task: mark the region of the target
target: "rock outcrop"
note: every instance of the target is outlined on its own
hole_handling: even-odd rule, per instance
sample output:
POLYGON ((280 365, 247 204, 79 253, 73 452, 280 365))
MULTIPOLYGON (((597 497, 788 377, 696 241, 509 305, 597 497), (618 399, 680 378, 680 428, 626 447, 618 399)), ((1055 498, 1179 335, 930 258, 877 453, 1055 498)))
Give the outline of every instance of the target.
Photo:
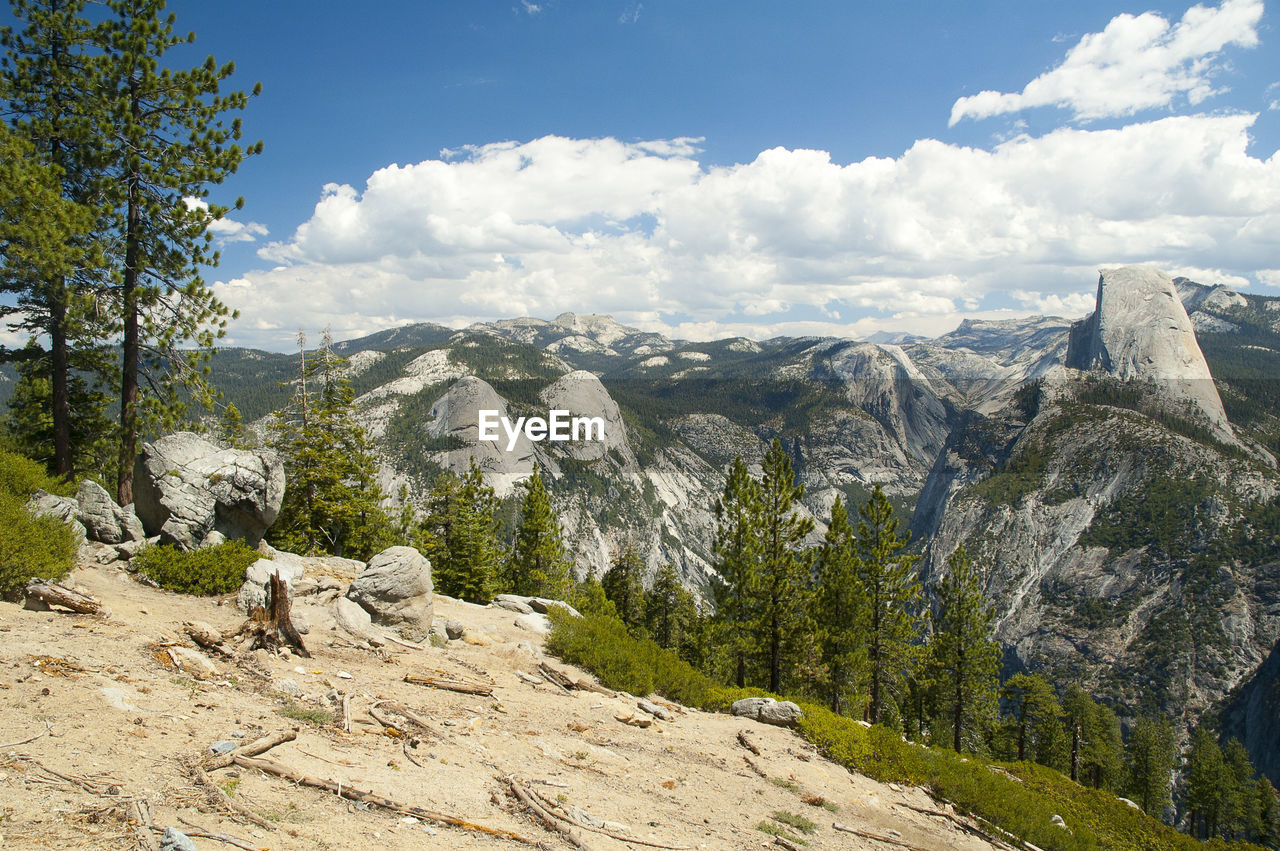
POLYGON ((626 437, 626 427, 617 404, 596 376, 584 370, 578 370, 562 376, 542 391, 541 395, 549 410, 568 410, 571 417, 596 418, 603 424, 603 435, 598 437, 592 432, 593 439, 572 440, 559 445, 565 453, 578 460, 593 461, 601 458, 612 450, 617 452, 625 464, 634 467, 635 458, 626 437))
POLYGON ((1154 383, 1166 400, 1186 407, 1204 418, 1221 439, 1235 441, 1212 376, 1195 337, 1195 332, 1172 278, 1152 267, 1133 266, 1101 270, 1095 312, 1071 327, 1066 365, 1077 369, 1102 371, 1116 378, 1154 383))
POLYGON ((497 411, 500 418, 508 415, 508 407, 505 400, 486 382, 470 375, 457 380, 432 406, 431 420, 424 424, 424 433, 433 438, 453 437, 461 447, 444 453, 444 466, 461 476, 473 461, 481 469, 486 481, 500 497, 511 494, 518 483, 532 475, 534 468, 534 450, 532 444, 521 431, 513 447, 508 451, 508 438, 502 428, 498 429, 499 439, 495 442, 479 441, 479 411, 484 410, 497 411))
POLYGON ((50 517, 70 525, 77 540, 84 542, 87 537, 85 526, 79 521, 79 504, 72 498, 53 495, 41 490, 37 490, 28 501, 25 506, 28 511, 37 516, 50 517))
POLYGON ((154 443, 144 444, 135 465, 135 510, 148 535, 159 535, 163 541, 185 549, 199 548, 214 531, 224 539, 239 539, 255 547, 277 516, 284 496, 285 480, 283 464, 274 451, 222 449, 194 433, 181 432, 161 438, 154 443))
POLYGON ((752 697, 738 700, 732 704, 731 711, 733 715, 756 720, 767 724, 786 727, 793 726, 804 716, 798 705, 790 701, 778 701, 772 698, 752 697))
POLYGON ((432 626, 434 599, 430 562, 413 547, 395 546, 375 555, 351 584, 346 596, 369 612, 373 622, 385 626, 398 627, 408 637, 417 639, 425 636, 432 626))
POLYGON ((123 508, 115 503, 106 490, 92 480, 85 479, 80 485, 77 492, 76 501, 79 507, 78 518, 85 528, 90 539, 107 544, 118 544, 130 541, 141 541, 145 536, 143 526, 131 507, 123 508))

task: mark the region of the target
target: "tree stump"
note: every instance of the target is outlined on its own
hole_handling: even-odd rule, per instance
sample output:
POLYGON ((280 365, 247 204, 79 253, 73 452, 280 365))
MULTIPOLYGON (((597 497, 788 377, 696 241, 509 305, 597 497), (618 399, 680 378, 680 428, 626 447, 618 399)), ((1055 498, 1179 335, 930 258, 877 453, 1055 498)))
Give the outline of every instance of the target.
POLYGON ((264 649, 274 652, 286 646, 304 658, 310 658, 311 654, 306 649, 300 635, 292 623, 290 613, 291 605, 287 585, 278 573, 271 573, 268 583, 265 606, 254 608, 235 636, 241 639, 240 650, 245 651, 264 649))

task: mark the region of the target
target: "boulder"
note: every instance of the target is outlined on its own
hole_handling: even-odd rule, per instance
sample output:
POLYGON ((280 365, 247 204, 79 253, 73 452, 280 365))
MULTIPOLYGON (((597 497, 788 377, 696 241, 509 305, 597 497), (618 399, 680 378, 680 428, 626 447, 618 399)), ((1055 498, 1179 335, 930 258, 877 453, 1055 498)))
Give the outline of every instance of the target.
POLYGON ((430 562, 415 547, 395 546, 387 549, 373 557, 349 587, 346 596, 368 611, 374 623, 396 627, 419 638, 425 636, 432 624, 434 599, 430 562))
POLYGON ((128 541, 140 541, 145 537, 142 525, 131 506, 124 509, 116 503, 102 486, 91 480, 85 480, 79 486, 76 497, 78 508, 78 520, 85 528, 89 539, 106 544, 118 544, 128 541))
POLYGON ((183 432, 161 438, 154 443, 144 444, 135 465, 134 509, 148 535, 159 535, 163 541, 185 549, 197 549, 214 530, 226 539, 241 539, 253 548, 276 518, 285 493, 284 465, 274 451, 222 449, 193 433, 183 432))
POLYGON ((87 539, 87 532, 84 526, 78 519, 79 511, 79 504, 72 498, 53 495, 41 490, 37 490, 25 505, 26 509, 34 515, 50 517, 70 525, 76 537, 81 543, 87 539))
POLYGON ((538 613, 520 614, 515 620, 515 625, 520 628, 533 632, 538 635, 546 636, 550 634, 551 630, 551 625, 549 620, 546 615, 538 613))
POLYGON ((785 727, 794 726, 803 714, 798 705, 789 701, 778 701, 772 698, 752 697, 733 702, 731 709, 733 715, 748 718, 772 725, 785 727))
POLYGON ((449 640, 458 640, 462 638, 466 628, 461 622, 455 619, 449 619, 445 625, 445 631, 446 635, 449 640))
POLYGON ((498 594, 490 604, 494 607, 500 608, 520 614, 531 614, 535 611, 530 604, 531 598, 512 594, 498 594))
POLYGON ((580 618, 581 614, 573 607, 569 604, 563 601, 537 597, 528 598, 527 604, 531 607, 533 611, 542 614, 548 614, 550 608, 554 607, 562 609, 573 617, 580 618))
POLYGON ((299 564, 269 559, 259 559, 246 569, 246 578, 237 595, 237 605, 246 612, 250 612, 257 608, 267 606, 267 589, 271 575, 277 573, 284 582, 289 592, 290 600, 294 595, 293 586, 303 576, 303 568, 299 564))
POLYGON ((366 639, 373 634, 371 615, 360 605, 345 597, 339 597, 334 602, 332 610, 337 626, 356 637, 366 639))

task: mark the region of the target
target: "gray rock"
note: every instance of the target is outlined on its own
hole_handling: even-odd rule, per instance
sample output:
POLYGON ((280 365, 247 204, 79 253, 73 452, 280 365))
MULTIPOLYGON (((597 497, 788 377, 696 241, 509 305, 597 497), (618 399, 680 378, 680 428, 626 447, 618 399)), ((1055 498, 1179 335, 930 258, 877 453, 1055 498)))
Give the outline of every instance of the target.
POLYGON ((173 827, 166 827, 161 837, 160 851, 198 851, 197 847, 191 839, 185 834, 173 827))
POLYGON ((336 624, 341 628, 356 637, 365 638, 373 634, 372 621, 369 612, 353 601, 345 597, 340 597, 335 600, 332 609, 336 624))
POLYGON ((255 547, 276 518, 283 498, 285 485, 283 463, 273 451, 221 449, 193 432, 168 435, 151 444, 144 444, 135 465, 135 510, 148 535, 160 535, 164 541, 186 549, 195 549, 215 530, 227 539, 240 539, 255 547))
POLYGON ((231 740, 220 740, 210 746, 210 751, 215 754, 225 754, 230 752, 238 746, 238 742, 231 740))
POLYGON ((127 541, 140 541, 144 536, 142 525, 132 509, 119 507, 102 486, 91 480, 83 480, 79 486, 76 497, 79 521, 83 524, 90 539, 107 544, 117 544, 127 541))
POLYGON ((536 634, 545 636, 550 634, 551 630, 551 624, 546 615, 536 613, 520 614, 515 620, 515 625, 519 628, 534 632, 536 634))
POLYGON ((455 619, 451 619, 446 622, 445 629, 445 633, 450 640, 456 640, 461 639, 465 631, 465 626, 460 622, 455 619))
POLYGON ((285 678, 276 683, 277 690, 290 696, 296 698, 302 697, 303 691, 301 686, 294 680, 285 678))
MULTIPOLYGON (((520 614, 535 614, 534 610, 528 603, 515 599, 501 599, 495 598, 491 605, 495 607, 500 608, 520 614)), ((500 595, 503 596, 514 596, 512 595, 500 595)))
POLYGON ((581 614, 576 609, 566 602, 544 598, 535 597, 528 599, 528 604, 535 612, 543 614, 548 614, 551 607, 559 608, 565 611, 575 618, 580 618, 581 614))
POLYGON ((420 637, 428 632, 432 622, 434 601, 430 562, 417 550, 411 547, 398 546, 390 548, 374 556, 351 584, 346 596, 369 612, 373 622, 383 625, 399 627, 420 637))
POLYGON ((798 705, 789 701, 778 701, 772 698, 754 697, 738 700, 732 704, 731 711, 733 715, 748 718, 776 726, 793 726, 803 715, 798 705))
POLYGON ((664 721, 673 721, 674 715, 664 707, 653 703, 647 700, 642 699, 637 702, 638 708, 647 713, 664 721))
POLYGON ((259 559, 246 570, 246 578, 237 595, 237 604, 244 612, 251 612, 256 608, 265 607, 267 603, 267 590, 271 575, 278 574, 288 588, 291 600, 294 595, 293 587, 303 575, 304 569, 300 563, 271 559, 259 559))
POLYGON ((120 558, 126 560, 132 559, 140 549, 147 545, 145 541, 141 540, 128 540, 115 545, 116 551, 120 558))
POLYGON ((56 496, 41 490, 37 490, 25 505, 26 509, 37 516, 43 516, 50 517, 70 525, 77 540, 84 542, 87 537, 87 530, 78 518, 79 512, 79 505, 73 498, 56 496))

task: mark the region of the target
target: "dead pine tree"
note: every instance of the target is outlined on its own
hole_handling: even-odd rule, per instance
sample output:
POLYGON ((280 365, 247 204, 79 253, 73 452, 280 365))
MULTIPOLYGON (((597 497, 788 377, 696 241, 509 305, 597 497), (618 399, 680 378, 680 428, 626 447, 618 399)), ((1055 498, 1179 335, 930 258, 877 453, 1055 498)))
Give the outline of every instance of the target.
POLYGON ((267 586, 265 606, 256 607, 249 613, 249 617, 235 635, 241 639, 240 648, 243 652, 261 648, 274 652, 286 646, 304 658, 311 657, 291 620, 288 587, 278 573, 271 573, 267 586))

